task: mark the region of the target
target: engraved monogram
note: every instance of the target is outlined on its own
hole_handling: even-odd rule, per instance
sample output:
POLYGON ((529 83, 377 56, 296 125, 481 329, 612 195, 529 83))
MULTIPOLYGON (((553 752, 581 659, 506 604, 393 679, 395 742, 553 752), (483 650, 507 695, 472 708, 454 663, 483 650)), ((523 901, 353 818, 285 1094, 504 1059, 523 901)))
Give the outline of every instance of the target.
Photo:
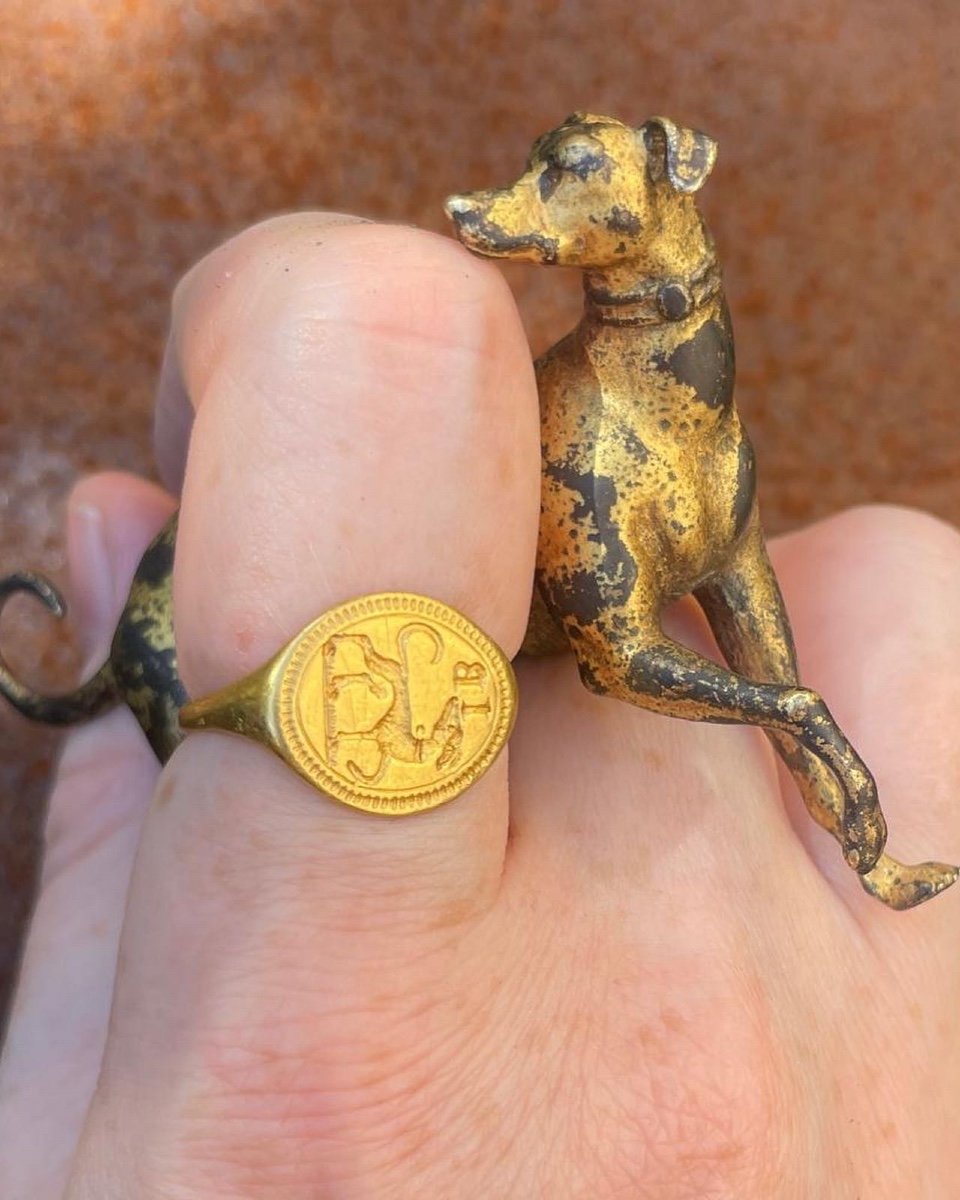
POLYGON ((463 615, 437 601, 400 593, 388 593, 347 603, 334 610, 306 633, 285 660, 277 714, 278 731, 285 758, 308 778, 343 802, 372 811, 399 813, 434 807, 459 794, 488 768, 509 734, 515 711, 515 685, 509 662, 496 645, 463 615))
MULTIPOLYGON (((408 643, 416 635, 431 643, 431 665, 438 664, 443 656, 443 641, 435 628, 417 621, 405 624, 395 636, 400 658, 394 659, 378 652, 369 636, 359 633, 333 634, 323 649, 326 671, 325 694, 327 701, 326 728, 329 765, 338 768, 345 747, 343 763, 353 778, 372 785, 380 782, 392 760, 414 763, 432 762, 437 771, 455 767, 460 761, 464 737, 463 722, 466 708, 456 689, 476 680, 482 688, 485 674, 482 664, 456 664, 450 678, 451 691, 429 733, 422 722, 414 723, 410 693, 411 670, 408 643), (388 702, 386 710, 370 729, 343 728, 341 708, 337 705, 346 688, 358 685, 368 689, 375 700, 388 702), (367 771, 350 755, 349 747, 358 741, 374 744, 377 756, 373 770, 367 771), (334 672, 341 647, 355 646, 363 662, 363 670, 334 672), (462 674, 477 669, 479 674, 462 674)), ((490 703, 469 705, 471 711, 486 714, 489 722, 490 703)))

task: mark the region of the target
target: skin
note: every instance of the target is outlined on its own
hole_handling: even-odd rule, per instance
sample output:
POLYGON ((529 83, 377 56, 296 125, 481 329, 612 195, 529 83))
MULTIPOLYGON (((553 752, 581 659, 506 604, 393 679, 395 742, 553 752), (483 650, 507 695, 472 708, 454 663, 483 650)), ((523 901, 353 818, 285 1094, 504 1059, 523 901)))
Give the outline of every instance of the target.
MULTIPOLYGON (((420 1197, 796 1198, 950 1194, 959 1168, 960 1056, 954 1030, 960 987, 958 898, 952 893, 906 914, 890 912, 864 894, 825 833, 814 826, 758 730, 680 722, 587 693, 571 656, 520 663, 521 715, 507 755, 457 802, 422 817, 388 823, 326 802, 258 746, 211 732, 190 736, 161 774, 130 714, 120 709, 70 735, 51 805, 45 874, 0 1074, 0 1190, 5 1199, 420 1197)), ((527 624, 538 516, 539 459, 535 386, 520 322, 499 273, 444 238, 317 215, 277 220, 244 233, 203 261, 179 287, 158 405, 158 456, 167 481, 184 480, 174 616, 185 682, 198 695, 252 670, 324 607, 355 593, 396 586, 431 593, 463 609, 512 655, 527 624)), ((960 537, 922 514, 877 508, 848 513, 771 546, 807 679, 824 694, 878 777, 897 850, 907 857, 933 842, 960 855, 960 753, 950 727, 960 696, 960 537)), ((75 608, 93 660, 103 653, 137 559, 175 502, 152 485, 114 474, 84 481, 68 510, 75 608)), ((685 604, 666 615, 670 635, 715 655, 703 619, 685 604)))

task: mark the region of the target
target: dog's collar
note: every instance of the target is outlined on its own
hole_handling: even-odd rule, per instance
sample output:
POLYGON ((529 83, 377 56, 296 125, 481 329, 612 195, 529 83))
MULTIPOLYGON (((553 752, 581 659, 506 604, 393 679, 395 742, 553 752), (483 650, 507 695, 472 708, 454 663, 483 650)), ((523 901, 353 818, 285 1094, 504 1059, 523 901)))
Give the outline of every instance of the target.
POLYGON ((644 281, 639 287, 623 293, 614 293, 591 284, 588 276, 583 276, 588 309, 606 324, 652 325, 683 320, 720 290, 722 276, 716 259, 709 258, 690 276, 653 277, 644 281))

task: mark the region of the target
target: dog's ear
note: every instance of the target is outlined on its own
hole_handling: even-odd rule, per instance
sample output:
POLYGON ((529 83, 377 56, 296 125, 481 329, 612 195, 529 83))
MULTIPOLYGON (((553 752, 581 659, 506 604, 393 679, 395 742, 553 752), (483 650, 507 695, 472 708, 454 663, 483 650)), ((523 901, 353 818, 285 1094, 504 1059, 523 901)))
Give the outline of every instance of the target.
POLYGON ((679 126, 665 117, 652 117, 642 126, 640 132, 647 151, 648 168, 654 180, 666 176, 673 188, 681 192, 692 193, 700 189, 711 172, 717 156, 717 142, 700 131, 679 126))

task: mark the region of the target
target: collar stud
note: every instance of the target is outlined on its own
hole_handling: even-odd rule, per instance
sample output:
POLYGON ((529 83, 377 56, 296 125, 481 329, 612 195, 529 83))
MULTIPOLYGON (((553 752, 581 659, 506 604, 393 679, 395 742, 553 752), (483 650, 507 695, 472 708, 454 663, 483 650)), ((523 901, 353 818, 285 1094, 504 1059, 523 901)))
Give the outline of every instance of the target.
POLYGON ((659 289, 657 295, 657 307, 664 318, 669 321, 676 321, 684 319, 692 312, 694 305, 693 297, 688 287, 682 282, 675 280, 668 280, 659 289))

